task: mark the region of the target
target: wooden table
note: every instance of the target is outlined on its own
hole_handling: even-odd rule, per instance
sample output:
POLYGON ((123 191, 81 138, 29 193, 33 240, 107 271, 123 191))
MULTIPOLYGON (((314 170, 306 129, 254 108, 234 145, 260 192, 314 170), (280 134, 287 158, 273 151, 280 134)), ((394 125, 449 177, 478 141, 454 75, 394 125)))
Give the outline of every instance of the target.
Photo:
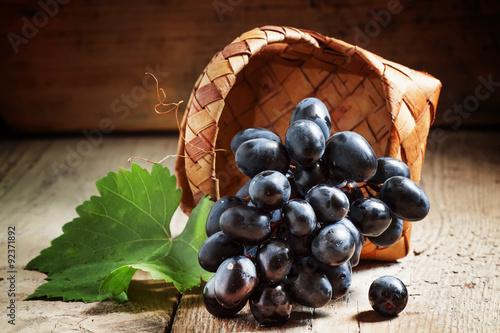
MULTIPOLYGON (((289 324, 275 331, 352 332, 500 332, 500 290, 500 133, 473 131, 444 132, 445 139, 428 149, 421 184, 431 200, 431 211, 426 219, 414 225, 410 255, 396 262, 370 262, 361 264, 354 272, 351 290, 347 296, 320 309, 295 307, 289 324), (407 308, 396 319, 383 319, 371 310, 367 296, 368 287, 375 278, 386 274, 398 276, 407 285, 410 296, 407 308)), ((203 306, 199 288, 180 296, 172 285, 149 279, 146 274, 136 274, 130 288, 130 301, 119 305, 111 302, 91 303, 52 301, 22 301, 44 282, 45 274, 21 269, 28 261, 49 245, 51 240, 62 233, 61 226, 76 216, 74 208, 92 195, 97 193, 93 182, 111 170, 117 171, 119 167, 128 167, 127 157, 142 156, 155 160, 175 152, 176 136, 105 137, 99 145, 86 145, 81 137, 30 139, 0 142, 0 250, 0 301, 1 307, 0 332, 161 332, 165 331, 184 332, 234 332, 259 330, 247 307, 233 319, 223 320, 210 316, 203 306), (7 226, 15 226, 17 255, 16 294, 16 326, 9 325, 5 310, 10 299, 7 294, 7 226), (59 168, 65 164, 71 163, 71 167, 59 168)), ((178 213, 174 223, 176 231, 181 230, 185 217, 178 213)), ((173 158, 164 162, 173 170, 173 158)), ((142 166, 150 167, 148 163, 140 162, 142 166)))

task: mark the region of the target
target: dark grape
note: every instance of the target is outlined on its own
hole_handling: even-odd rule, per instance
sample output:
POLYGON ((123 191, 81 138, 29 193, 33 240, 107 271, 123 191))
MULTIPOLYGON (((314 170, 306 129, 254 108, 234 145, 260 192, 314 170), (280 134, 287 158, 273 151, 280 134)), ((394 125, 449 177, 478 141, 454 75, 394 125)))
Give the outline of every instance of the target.
POLYGON ((333 223, 339 221, 345 217, 349 209, 349 202, 347 196, 342 191, 335 187, 327 185, 316 185, 307 192, 306 199, 313 208, 316 214, 318 221, 324 223, 333 223))
POLYGON ((274 283, 279 282, 285 278, 292 268, 293 260, 292 250, 287 242, 281 239, 274 238, 266 241, 259 247, 256 256, 256 264, 262 281, 274 283))
POLYGON ((407 289, 401 280, 393 276, 383 276, 376 279, 371 285, 369 289, 369 300, 372 307, 376 312, 384 316, 392 317, 396 316, 406 307, 408 299, 408 294, 407 289))
POLYGON ((263 138, 272 140, 277 142, 282 143, 281 139, 278 135, 271 131, 267 129, 263 128, 249 128, 239 132, 232 138, 231 145, 231 149, 234 155, 237 150, 242 143, 252 139, 259 138, 263 138))
POLYGON ((269 237, 271 233, 271 227, 270 220, 266 213, 259 208, 250 206, 242 206, 228 209, 220 216, 220 226, 223 232, 231 239, 236 242, 246 245, 257 245, 269 237))
POLYGON ((314 258, 323 263, 329 265, 341 265, 350 259, 354 253, 355 249, 355 244, 354 237, 344 224, 334 223, 335 224, 328 225, 322 228, 313 240, 311 248, 314 258))
POLYGON ((391 213, 388 206, 382 201, 376 198, 362 198, 355 201, 351 206, 349 218, 363 235, 370 237, 376 237, 383 233, 389 226, 391 222, 391 213))
POLYGON ((254 177, 250 183, 249 192, 251 201, 258 207, 267 211, 275 210, 281 208, 285 202, 289 200, 291 193, 291 187, 289 182, 285 175, 277 171, 270 170, 261 172, 254 177))
POLYGON ((242 256, 236 256, 225 260, 219 267, 214 277, 214 293, 217 300, 223 307, 238 307, 245 303, 258 283, 258 277, 256 268, 254 264, 249 258, 242 256))
POLYGON ((289 127, 285 135, 285 146, 289 154, 291 159, 300 165, 307 166, 311 166, 318 162, 318 161, 323 155, 325 148, 325 140, 320 127, 310 120, 297 120, 289 127))
POLYGON ((258 138, 246 141, 241 144, 235 154, 235 161, 238 168, 242 173, 251 178, 262 171, 271 170, 276 170, 286 175, 290 165, 290 159, 287 150, 281 143, 271 140, 263 138, 258 138))
POLYGON ((386 247, 390 246, 394 244, 398 241, 402 234, 403 226, 403 220, 399 219, 400 218, 393 217, 389 226, 382 234, 376 237, 369 237, 370 241, 375 245, 379 247, 386 247))
POLYGON ((322 264, 321 269, 326 276, 330 283, 332 287, 332 300, 335 300, 347 294, 351 285, 352 273, 351 265, 349 261, 346 261, 344 264, 333 266, 322 264))
POLYGON ((309 235, 305 236, 297 236, 289 232, 285 239, 290 246, 294 257, 299 258, 297 257, 311 256, 311 246, 313 239, 314 234, 309 235))
POLYGON ((350 260, 351 266, 352 267, 356 267, 359 263, 362 248, 365 243, 365 237, 361 234, 359 230, 348 218, 345 218, 338 222, 339 224, 343 224, 351 233, 354 239, 355 243, 355 250, 350 260))
POLYGON ((205 227, 207 236, 209 237, 217 232, 221 231, 219 224, 220 217, 224 211, 230 208, 241 206, 246 206, 246 202, 241 198, 236 196, 228 195, 230 196, 225 196, 216 201, 212 207, 209 213, 207 218, 205 227))
POLYGON ((239 188, 236 194, 236 196, 243 198, 245 198, 249 196, 249 187, 251 180, 252 179, 249 179, 239 188))
POLYGON ((400 160, 394 158, 388 157, 381 157, 377 159, 377 170, 375 174, 369 181, 378 184, 382 184, 388 179, 394 176, 400 176, 408 178, 412 177, 411 176, 410 171, 408 167, 405 163, 400 160))
POLYGON ((245 306, 246 302, 242 302, 238 307, 228 308, 224 307, 220 305, 215 296, 214 288, 215 284, 214 285, 215 276, 213 276, 206 284, 203 291, 203 298, 205 306, 208 312, 217 317, 221 318, 225 318, 233 316, 237 313, 245 306))
POLYGON ((313 187, 319 184, 328 184, 330 176, 330 171, 326 164, 321 160, 309 167, 304 167, 298 164, 293 171, 293 178, 297 189, 301 195, 305 197, 308 191, 313 187))
POLYGON ((330 300, 332 296, 332 287, 325 274, 320 269, 317 261, 310 257, 305 257, 298 260, 293 266, 292 271, 288 276, 286 281, 289 285, 293 301, 299 304, 310 307, 315 308, 321 307, 327 304, 330 300))
POLYGON ((384 201, 390 209, 392 215, 401 219, 408 221, 418 221, 426 217, 430 208, 429 200, 424 192, 415 182, 408 178, 400 176, 394 176, 387 180, 382 186, 380 190, 380 199, 384 201))
POLYGON ((376 171, 377 165, 377 160, 374 151, 368 142, 360 135, 354 132, 345 131, 334 134, 327 142, 323 159, 335 175, 339 178, 352 181, 363 182, 372 178, 376 171))
POLYGON ((287 287, 281 283, 276 285, 269 285, 263 284, 259 285, 257 289, 250 299, 250 309, 253 316, 259 323, 262 326, 268 327, 271 326, 280 326, 286 323, 290 317, 292 306, 292 302, 290 294, 287 287))
POLYGON ((221 230, 206 239, 200 248, 198 255, 198 259, 201 267, 210 272, 215 272, 221 263, 228 258, 239 255, 243 255, 244 251, 243 245, 237 243, 228 238, 221 230))
POLYGON ((315 122, 320 128, 323 134, 325 142, 329 138, 331 130, 331 118, 327 108, 322 101, 314 97, 310 97, 302 100, 297 105, 293 111, 290 120, 290 126, 296 121, 300 119, 306 119, 315 122))
POLYGON ((316 227, 316 217, 315 213, 313 209, 308 202, 302 199, 292 199, 285 204, 282 209, 282 216, 283 220, 289 231, 293 234, 297 236, 305 236, 309 235, 313 233, 316 227))
POLYGON ((350 203, 351 204, 358 199, 363 198, 364 194, 362 190, 358 187, 357 183, 353 182, 348 182, 350 183, 346 183, 347 186, 342 190, 346 195, 350 203))

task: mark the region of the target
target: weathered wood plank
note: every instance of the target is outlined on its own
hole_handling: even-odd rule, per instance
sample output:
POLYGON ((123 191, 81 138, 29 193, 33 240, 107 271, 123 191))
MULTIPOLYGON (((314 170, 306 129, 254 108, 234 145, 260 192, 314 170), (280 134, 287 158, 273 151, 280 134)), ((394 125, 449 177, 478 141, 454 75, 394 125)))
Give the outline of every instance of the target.
MULTIPOLYGON (((0 322, 0 332, 68 332, 72 331, 89 332, 163 332, 170 322, 173 310, 177 306, 179 294, 174 287, 163 282, 151 280, 149 274, 138 272, 130 285, 129 294, 130 301, 124 304, 115 304, 111 302, 93 303, 50 301, 22 301, 44 282, 45 274, 33 271, 28 271, 21 269, 43 249, 49 246, 52 239, 60 235, 62 225, 76 217, 75 207, 97 193, 94 182, 110 171, 118 171, 119 167, 130 168, 127 159, 132 156, 142 156, 158 160, 168 153, 175 152, 177 137, 159 136, 155 137, 122 137, 104 138, 101 144, 94 146, 78 159, 75 154, 72 168, 67 163, 66 158, 70 152, 78 152, 86 138, 25 140, 17 142, 9 141, 0 143, 0 156, 4 162, 0 166, 0 249, 0 276, 3 280, 0 284, 0 304, 4 307, 10 299, 7 295, 7 247, 6 240, 7 226, 16 226, 17 271, 16 278, 16 327, 8 324, 4 309, 0 322), (62 169, 54 168, 55 162, 66 166, 62 169)), ((183 219, 178 217, 173 220, 174 229, 180 230, 183 219)), ((173 171, 173 158, 165 163, 173 171)), ((148 163, 137 161, 144 166, 150 168, 148 163)))

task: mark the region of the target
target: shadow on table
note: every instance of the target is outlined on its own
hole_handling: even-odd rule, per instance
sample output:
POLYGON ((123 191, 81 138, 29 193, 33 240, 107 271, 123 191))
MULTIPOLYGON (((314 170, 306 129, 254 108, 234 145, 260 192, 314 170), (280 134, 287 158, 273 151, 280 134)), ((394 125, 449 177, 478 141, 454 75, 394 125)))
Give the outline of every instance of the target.
POLYGON ((364 311, 357 314, 352 317, 356 320, 357 320, 362 323, 373 323, 387 321, 388 321, 394 318, 389 317, 385 317, 380 315, 373 310, 367 310, 369 311, 364 311))

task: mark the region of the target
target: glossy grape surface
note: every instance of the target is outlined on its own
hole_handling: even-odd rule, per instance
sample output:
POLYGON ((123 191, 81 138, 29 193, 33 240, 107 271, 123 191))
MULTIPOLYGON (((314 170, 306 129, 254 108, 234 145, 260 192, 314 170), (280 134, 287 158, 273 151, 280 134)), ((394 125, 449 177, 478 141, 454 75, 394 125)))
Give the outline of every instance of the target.
POLYGON ((214 285, 215 276, 213 276, 206 284, 203 291, 203 298, 205 306, 208 312, 217 317, 222 318, 227 318, 232 316, 237 313, 245 306, 246 302, 242 302, 239 306, 231 308, 227 308, 219 304, 215 296, 214 285))
POLYGON ((306 195, 306 199, 313 208, 316 214, 318 222, 327 223, 333 223, 339 221, 345 217, 349 209, 349 202, 347 196, 342 191, 335 187, 327 185, 317 185, 310 189, 306 195))
POLYGON ((316 227, 316 215, 314 210, 308 202, 302 199, 292 199, 287 202, 283 207, 282 211, 282 215, 283 221, 288 229, 291 233, 297 236, 305 236, 309 235, 313 233, 316 227))
POLYGON ((269 237, 271 233, 271 229, 270 220, 268 216, 264 211, 257 207, 247 206, 241 206, 228 209, 220 216, 220 226, 223 232, 231 239, 236 242, 246 245, 257 245, 269 237))
POLYGON ((361 234, 359 230, 348 218, 345 218, 338 222, 339 224, 343 224, 351 233, 354 239, 355 243, 355 250, 350 260, 351 266, 351 267, 355 267, 359 264, 362 247, 364 246, 365 242, 365 237, 361 234))
POLYGON ((198 255, 198 259, 201 267, 210 272, 216 272, 221 263, 228 258, 235 256, 244 254, 244 246, 231 240, 221 231, 219 231, 206 239, 200 248, 198 255))
POLYGON ((376 279, 371 285, 369 289, 369 300, 372 307, 376 312, 384 316, 392 317, 396 316, 406 307, 408 300, 408 294, 407 289, 401 280, 393 276, 383 276, 376 279))
POLYGON ((252 178, 260 172, 268 170, 275 170, 280 172, 286 174, 289 168, 290 160, 287 150, 281 143, 271 140, 263 138, 259 138, 246 141, 241 144, 237 150, 235 156, 235 162, 239 170, 244 174, 250 178, 252 178))
POLYGON ((333 223, 335 224, 328 225, 322 228, 313 240, 311 248, 314 258, 320 262, 329 265, 340 265, 348 261, 354 253, 355 249, 355 240, 348 228, 339 223, 333 223))
POLYGON ((293 111, 290 120, 290 126, 296 121, 300 119, 306 119, 315 122, 320 128, 323 134, 325 142, 330 136, 331 128, 331 118, 327 108, 322 101, 314 97, 310 97, 302 100, 297 105, 293 111))
POLYGON ((408 178, 412 177, 411 176, 409 168, 405 163, 400 160, 394 158, 388 157, 381 157, 377 159, 377 170, 375 174, 369 181, 378 184, 382 184, 388 179, 394 176, 402 176, 408 178))
POLYGON ((310 120, 297 120, 289 127, 285 135, 285 146, 289 154, 291 159, 300 165, 305 166, 311 166, 318 162, 323 155, 325 148, 325 140, 320 127, 310 120))
POLYGON ((426 217, 430 208, 429 200, 424 192, 415 182, 408 178, 400 176, 395 176, 388 179, 382 186, 380 190, 380 199, 384 201, 390 209, 392 215, 401 219, 408 221, 418 221, 426 217))
POLYGON ((239 132, 232 138, 231 145, 231 149, 234 155, 237 150, 242 143, 252 139, 259 138, 263 138, 272 140, 277 142, 282 143, 281 139, 278 135, 271 131, 267 129, 263 128, 249 128, 243 130, 239 132))
POLYGON ((389 226, 391 222, 391 213, 388 206, 383 201, 376 198, 362 198, 355 201, 351 206, 349 218, 364 236, 375 237, 383 233, 389 226))
POLYGON ((292 308, 292 302, 290 293, 288 287, 281 283, 276 285, 271 285, 263 284, 259 285, 257 289, 250 299, 250 309, 253 316, 259 323, 262 327, 280 326, 286 323, 290 317, 290 315, 292 308))
POLYGON ((261 245, 258 250, 256 256, 256 264, 262 281, 274 283, 282 281, 288 274, 292 268, 293 258, 292 250, 287 242, 281 239, 275 238, 268 240, 261 245))
POLYGON ((207 218, 205 227, 207 236, 209 237, 217 232, 221 231, 219 224, 220 217, 224 211, 230 208, 240 206, 245 206, 246 202, 241 198, 236 196, 228 195, 230 196, 225 196, 216 201, 212 207, 209 213, 207 218))
POLYGON ((393 217, 389 226, 382 234, 376 237, 369 237, 370 241, 375 245, 379 247, 386 247, 390 246, 394 244, 398 241, 402 234, 403 228, 403 220, 399 219, 400 218, 393 217))
POLYGON ((258 283, 258 279, 257 270, 254 264, 249 258, 242 256, 237 256, 226 259, 219 267, 214 277, 214 292, 216 299, 222 306, 230 308, 239 307, 246 302, 254 289, 258 283))
POLYGON ((287 282, 289 285, 293 301, 299 304, 310 307, 315 308, 321 307, 327 304, 330 300, 332 296, 332 287, 325 274, 320 269, 319 263, 311 257, 305 257, 298 260, 293 266, 287 282))
POLYGON ((249 193, 251 201, 258 207, 264 210, 269 211, 275 210, 281 208, 285 202, 289 200, 291 193, 291 186, 286 176, 277 171, 269 170, 258 173, 252 180, 249 187, 249 193))
POLYGON ((305 167, 297 165, 293 172, 293 178, 297 189, 302 196, 305 197, 308 191, 313 187, 319 184, 329 184, 330 171, 326 164, 321 160, 311 166, 305 167))
POLYGON ((377 168, 377 160, 374 151, 368 142, 360 135, 354 132, 346 131, 339 132, 330 137, 326 144, 323 160, 327 163, 328 166, 337 177, 346 180, 361 182, 371 179, 375 173, 377 168))
POLYGON ((321 269, 326 276, 330 283, 332 287, 332 300, 335 300, 347 294, 351 285, 352 275, 352 271, 350 262, 346 261, 343 265, 333 266, 322 264, 321 269))

